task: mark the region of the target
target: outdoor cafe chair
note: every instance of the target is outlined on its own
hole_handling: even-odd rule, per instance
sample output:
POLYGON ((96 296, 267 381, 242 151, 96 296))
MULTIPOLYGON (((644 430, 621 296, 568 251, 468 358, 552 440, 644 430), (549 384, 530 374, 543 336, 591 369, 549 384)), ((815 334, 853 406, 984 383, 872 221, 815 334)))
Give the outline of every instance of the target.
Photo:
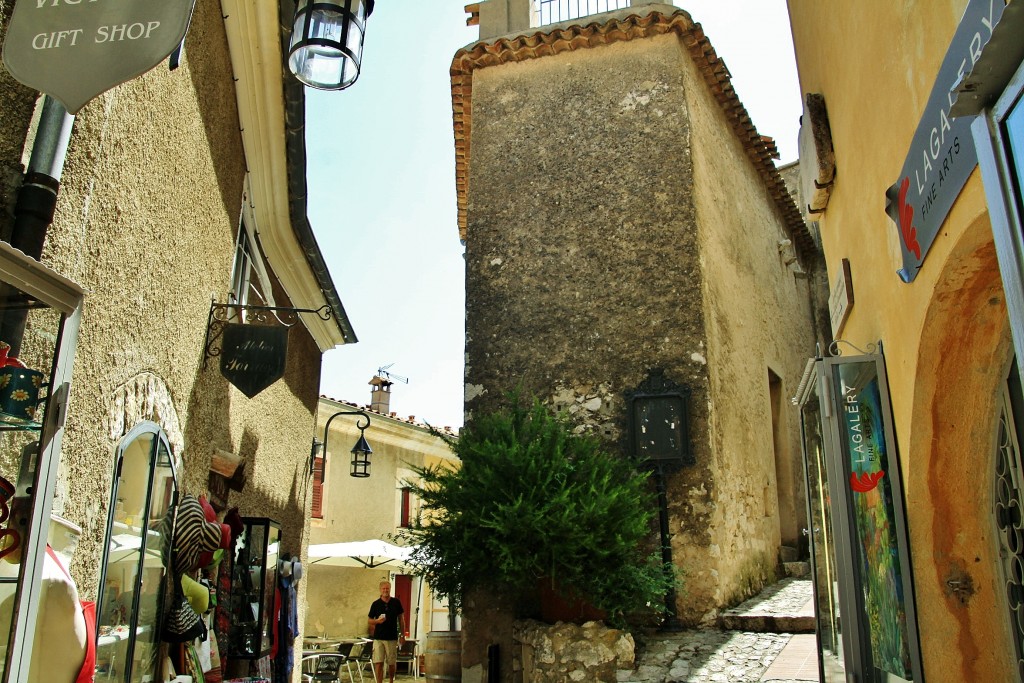
POLYGON ((367 641, 350 644, 350 650, 344 665, 349 677, 350 683, 354 683, 353 670, 352 666, 355 662, 355 670, 359 677, 361 683, 364 681, 363 674, 363 655, 367 654, 367 661, 369 661, 369 655, 372 649, 370 645, 372 641, 367 641))
POLYGON ((340 683, 341 667, 345 664, 351 682, 353 680, 349 663, 350 654, 355 643, 340 643, 336 652, 329 652, 320 651, 310 655, 302 660, 304 664, 309 660, 314 660, 312 672, 303 676, 303 680, 309 683, 340 683))
POLYGON ((372 639, 364 642, 361 650, 357 659, 357 668, 359 672, 361 682, 363 679, 362 672, 367 669, 369 670, 371 677, 375 679, 376 675, 372 663, 372 639))
POLYGON ((303 679, 311 683, 336 683, 340 682, 340 673, 341 667, 346 659, 343 655, 331 652, 326 652, 308 656, 302 660, 305 662, 310 659, 315 659, 315 667, 312 673, 303 675, 303 679))
POLYGON ((407 668, 407 673, 415 677, 419 676, 418 658, 416 652, 416 642, 407 640, 402 643, 397 653, 397 664, 406 664, 407 668))

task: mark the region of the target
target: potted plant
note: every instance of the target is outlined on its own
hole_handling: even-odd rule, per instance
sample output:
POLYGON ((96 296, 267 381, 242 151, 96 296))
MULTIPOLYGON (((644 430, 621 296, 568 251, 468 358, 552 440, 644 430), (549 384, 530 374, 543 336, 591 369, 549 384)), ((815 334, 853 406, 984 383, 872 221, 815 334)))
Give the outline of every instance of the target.
POLYGON ((662 565, 660 551, 651 549, 651 522, 657 506, 646 477, 624 458, 609 454, 595 437, 578 433, 564 416, 556 414, 536 399, 526 403, 513 394, 505 407, 490 413, 475 415, 457 439, 442 436, 462 462, 460 469, 437 466, 416 468, 421 481, 411 487, 422 503, 421 512, 401 538, 414 548, 412 561, 429 584, 457 610, 465 593, 480 589, 511 599, 521 616, 538 617, 537 607, 559 602, 551 597, 558 594, 576 613, 571 620, 580 621, 603 615, 610 623, 621 624, 629 618, 663 611, 665 594, 675 577, 662 565), (581 611, 581 602, 598 611, 581 611))

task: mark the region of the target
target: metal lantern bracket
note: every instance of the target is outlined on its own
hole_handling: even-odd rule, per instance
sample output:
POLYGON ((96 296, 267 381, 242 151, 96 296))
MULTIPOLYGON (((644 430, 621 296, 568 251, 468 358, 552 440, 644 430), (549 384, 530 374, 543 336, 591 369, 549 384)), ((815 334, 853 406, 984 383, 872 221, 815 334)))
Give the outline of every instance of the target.
POLYGON ((326 304, 317 309, 309 309, 227 303, 218 303, 213 301, 210 308, 204 346, 204 358, 203 367, 206 368, 208 359, 220 356, 222 352, 221 339, 225 328, 229 323, 242 323, 242 312, 248 313, 244 322, 256 325, 278 325, 290 328, 300 321, 300 313, 314 313, 322 320, 327 321, 333 317, 333 308, 326 304))
POLYGON ((360 432, 359 438, 351 450, 352 456, 350 476, 358 478, 365 478, 370 476, 370 462, 369 457, 373 452, 365 438, 365 431, 370 425, 371 421, 369 416, 365 411, 359 410, 336 412, 329 417, 325 425, 323 443, 318 442, 314 437, 310 458, 310 475, 314 471, 316 456, 322 447, 325 459, 328 453, 328 442, 331 422, 337 417, 345 415, 359 415, 356 425, 360 432), (362 419, 365 419, 365 424, 362 424, 362 419))
MULTIPOLYGON (((628 409, 629 451, 640 461, 650 468, 657 490, 662 561, 667 577, 671 578, 674 572, 666 479, 666 475, 681 465, 694 464, 695 459, 689 444, 689 407, 690 389, 668 379, 661 368, 651 368, 647 377, 635 390, 625 392, 628 409)), ((678 631, 683 627, 677 616, 676 593, 673 583, 664 596, 666 617, 660 628, 665 631, 678 631)))

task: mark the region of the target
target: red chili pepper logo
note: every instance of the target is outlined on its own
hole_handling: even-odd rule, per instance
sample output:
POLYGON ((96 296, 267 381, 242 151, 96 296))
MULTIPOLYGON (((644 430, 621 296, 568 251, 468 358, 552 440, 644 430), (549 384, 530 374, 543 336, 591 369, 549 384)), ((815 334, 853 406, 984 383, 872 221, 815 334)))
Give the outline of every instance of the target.
POLYGON ((865 493, 870 491, 877 487, 878 483, 884 475, 884 471, 880 470, 873 473, 861 473, 860 478, 856 473, 852 473, 850 477, 850 484, 853 491, 861 493, 865 493))
POLYGON ((905 245, 908 251, 912 252, 918 260, 921 260, 921 249, 916 237, 916 229, 912 224, 914 214, 914 210, 912 206, 906 203, 906 197, 909 189, 910 183, 909 177, 905 177, 901 183, 897 199, 900 231, 905 245))

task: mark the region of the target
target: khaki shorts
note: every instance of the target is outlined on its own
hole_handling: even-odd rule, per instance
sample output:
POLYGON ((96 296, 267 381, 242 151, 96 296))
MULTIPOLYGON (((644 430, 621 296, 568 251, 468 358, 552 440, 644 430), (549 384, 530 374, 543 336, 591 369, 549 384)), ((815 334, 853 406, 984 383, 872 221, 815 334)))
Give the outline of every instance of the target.
POLYGON ((373 640, 372 660, 373 664, 384 663, 388 669, 397 663, 397 640, 373 640))

